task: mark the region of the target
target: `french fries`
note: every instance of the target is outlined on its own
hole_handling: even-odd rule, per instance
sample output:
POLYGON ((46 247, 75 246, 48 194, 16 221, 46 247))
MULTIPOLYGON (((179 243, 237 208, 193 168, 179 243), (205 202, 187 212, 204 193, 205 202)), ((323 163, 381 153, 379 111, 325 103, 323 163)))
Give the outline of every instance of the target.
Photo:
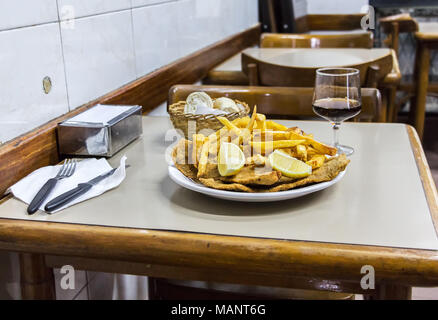
POLYGON ((276 141, 269 141, 257 142, 251 141, 250 144, 254 150, 258 153, 260 153, 265 154, 269 152, 269 153, 276 149, 288 148, 296 146, 301 144, 305 142, 305 140, 278 140, 276 141))
POLYGON ((312 166, 312 168, 313 170, 318 168, 322 166, 324 163, 326 159, 325 155, 317 154, 319 155, 314 155, 310 160, 306 162, 308 165, 312 166))
POLYGON ((307 161, 307 149, 305 145, 300 144, 296 146, 296 154, 297 154, 296 158, 305 162, 307 161))
POLYGON ((323 154, 327 154, 332 156, 336 154, 337 153, 337 149, 333 147, 329 146, 317 141, 312 138, 311 137, 299 134, 294 131, 290 131, 290 139, 302 139, 306 141, 315 149, 320 153, 323 154))
POLYGON ((205 173, 207 168, 209 151, 210 142, 208 138, 205 138, 203 143, 200 155, 200 159, 199 160, 197 177, 199 178, 203 176, 205 173))
POLYGON ((334 147, 326 145, 314 139, 313 135, 304 133, 300 128, 296 127, 289 128, 271 120, 267 120, 265 115, 257 113, 256 105, 251 116, 251 117, 238 118, 231 121, 224 117, 217 117, 224 127, 207 137, 201 134, 193 134, 192 141, 187 147, 189 154, 189 159, 198 170, 197 177, 201 177, 206 173, 208 160, 215 157, 223 142, 230 142, 239 146, 245 155, 246 163, 257 166, 266 165, 268 161, 266 157, 275 150, 279 149, 297 159, 301 160, 309 165, 314 169, 320 168, 324 164, 327 159, 327 155, 331 156, 335 155, 337 151, 334 147))
POLYGON ((189 159, 189 163, 193 163, 194 166, 197 167, 201 152, 202 147, 204 142, 205 136, 202 134, 195 134, 193 135, 192 144, 192 150, 191 159, 189 159))
POLYGON ((266 121, 266 125, 267 129, 271 129, 277 131, 287 131, 288 128, 285 126, 277 123, 271 120, 267 120, 269 121, 266 121))

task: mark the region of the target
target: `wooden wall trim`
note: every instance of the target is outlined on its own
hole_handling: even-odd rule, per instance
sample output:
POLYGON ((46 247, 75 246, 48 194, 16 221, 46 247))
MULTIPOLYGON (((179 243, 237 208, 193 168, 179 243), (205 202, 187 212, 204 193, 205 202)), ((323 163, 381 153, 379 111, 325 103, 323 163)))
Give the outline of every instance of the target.
POLYGON ((8 187, 37 168, 57 163, 59 159, 56 137, 56 127, 58 123, 99 103, 112 104, 132 104, 144 106, 142 110, 146 113, 165 101, 170 87, 176 84, 191 84, 205 77, 212 68, 246 48, 258 44, 260 37, 260 25, 258 24, 253 27, 224 39, 178 60, 88 103, 35 129, 0 146, 0 198, 8 187))

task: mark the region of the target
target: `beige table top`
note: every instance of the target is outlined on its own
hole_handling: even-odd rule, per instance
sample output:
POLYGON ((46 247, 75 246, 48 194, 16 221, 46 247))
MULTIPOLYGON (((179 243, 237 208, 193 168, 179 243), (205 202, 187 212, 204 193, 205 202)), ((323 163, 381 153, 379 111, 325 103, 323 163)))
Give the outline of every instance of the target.
POLYGON ((416 37, 421 39, 424 40, 434 41, 438 41, 438 22, 419 22, 418 25, 418 32, 416 32, 416 37))
MULTIPOLYGON (((167 175, 166 151, 175 139, 169 119, 164 117, 144 117, 144 135, 109 161, 115 166, 123 154, 127 155, 130 167, 127 171, 127 177, 120 187, 94 199, 76 205, 53 215, 39 212, 32 216, 26 215, 26 204, 11 198, 0 205, 0 218, 5 218, 146 229, 175 230, 268 238, 385 246, 438 250, 438 241, 405 126, 401 124, 372 124, 344 123, 341 130, 341 141, 356 148, 356 152, 351 158, 351 163, 343 180, 330 188, 302 198, 274 203, 255 204, 232 202, 212 198, 178 187, 167 175)), ((305 131, 314 133, 317 138, 330 141, 332 134, 329 123, 314 121, 279 121, 289 126, 298 125, 305 131)))
POLYGON ((418 24, 419 28, 419 32, 424 33, 429 33, 438 34, 438 22, 419 22, 418 24))
MULTIPOLYGON (((266 48, 248 48, 242 52, 261 60, 271 63, 285 66, 298 67, 313 67, 311 68, 338 66, 343 65, 356 65, 375 60, 392 53, 391 49, 383 48, 364 49, 356 48, 266 48)), ((213 71, 241 71, 241 52, 218 66, 213 71)))

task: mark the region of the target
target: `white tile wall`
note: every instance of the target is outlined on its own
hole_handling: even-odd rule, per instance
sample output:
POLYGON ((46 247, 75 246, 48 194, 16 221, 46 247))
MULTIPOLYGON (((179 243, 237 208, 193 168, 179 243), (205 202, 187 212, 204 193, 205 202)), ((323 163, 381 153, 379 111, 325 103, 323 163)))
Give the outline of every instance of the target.
POLYGON ((149 6, 133 9, 132 15, 134 31, 136 64, 138 76, 146 74, 161 66, 165 65, 175 60, 180 57, 178 20, 172 15, 166 14, 169 12, 178 12, 179 8, 179 3, 175 2, 170 2, 159 5, 149 6))
POLYGON ((58 5, 59 15, 62 20, 69 17, 68 16, 71 12, 75 18, 111 12, 124 10, 131 9, 131 0, 65 0, 58 0, 58 5))
POLYGON ((363 6, 368 5, 369 1, 367 0, 333 0, 329 1, 325 0, 307 0, 307 14, 339 14, 360 13, 363 6))
POLYGON ((76 19, 74 29, 61 28, 69 102, 70 108, 73 109, 129 82, 136 79, 131 11, 122 11, 84 18, 76 19))
POLYGON ((176 0, 132 0, 132 7, 137 7, 150 5, 157 4, 174 1, 178 1, 176 0))
POLYGON ((2 0, 0 3, 0 30, 10 29, 20 27, 41 24, 51 22, 56 22, 58 18, 56 0, 2 0))
POLYGON ((68 111, 67 97, 59 29, 58 23, 52 23, 36 26, 9 30, 0 32, 0 109, 1 113, 0 120, 0 141, 7 141, 68 111), (45 76, 50 76, 53 87, 49 94, 44 94, 42 81, 45 76))

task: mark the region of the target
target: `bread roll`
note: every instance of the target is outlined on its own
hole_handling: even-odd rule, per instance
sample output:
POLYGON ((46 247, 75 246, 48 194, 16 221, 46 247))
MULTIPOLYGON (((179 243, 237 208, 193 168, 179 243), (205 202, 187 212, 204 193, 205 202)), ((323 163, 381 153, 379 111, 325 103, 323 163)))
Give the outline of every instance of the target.
POLYGON ((240 111, 238 107, 235 102, 231 99, 224 97, 223 97, 216 99, 214 102, 214 108, 217 109, 224 111, 228 113, 238 112, 240 111))
POLYGON ((188 96, 186 100, 186 104, 184 109, 184 113, 189 113, 196 114, 197 108, 200 107, 209 108, 213 108, 213 102, 210 96, 204 92, 193 92, 188 96))

